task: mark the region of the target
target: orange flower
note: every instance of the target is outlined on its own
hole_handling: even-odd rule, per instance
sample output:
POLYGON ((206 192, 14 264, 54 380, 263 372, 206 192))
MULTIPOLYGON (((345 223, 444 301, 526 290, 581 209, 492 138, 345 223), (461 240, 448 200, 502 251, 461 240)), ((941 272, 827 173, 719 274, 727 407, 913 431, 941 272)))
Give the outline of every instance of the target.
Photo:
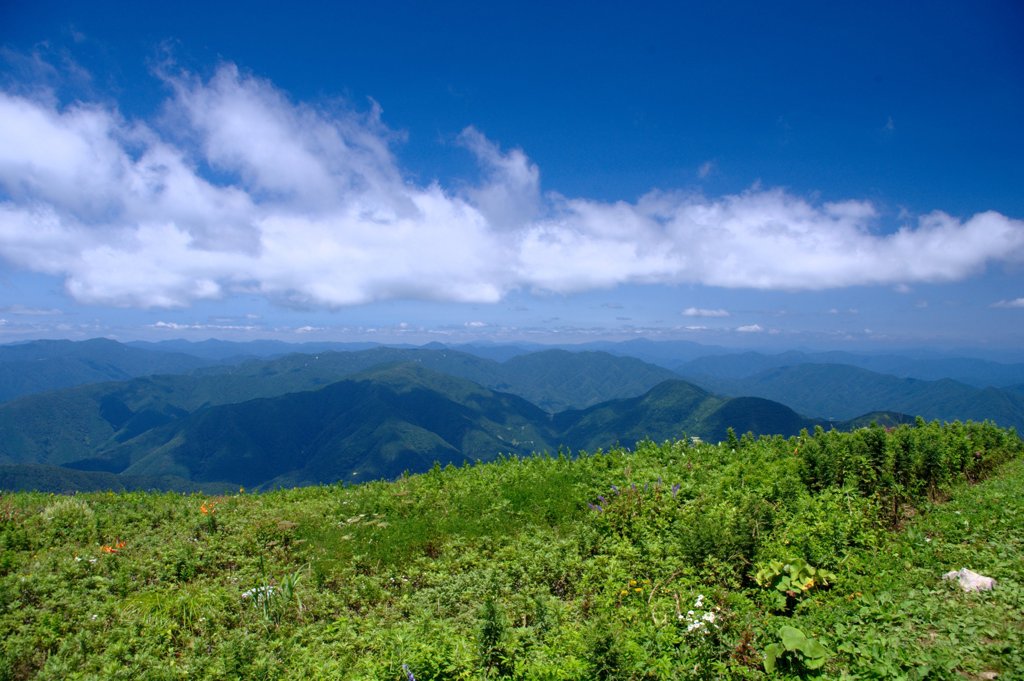
POLYGON ((215 508, 216 502, 203 502, 200 507, 200 512, 205 515, 211 514, 215 512, 215 508))
POLYGON ((112 545, 103 545, 101 548, 102 551, 109 554, 116 554, 120 549, 125 548, 126 542, 122 540, 119 540, 112 545))

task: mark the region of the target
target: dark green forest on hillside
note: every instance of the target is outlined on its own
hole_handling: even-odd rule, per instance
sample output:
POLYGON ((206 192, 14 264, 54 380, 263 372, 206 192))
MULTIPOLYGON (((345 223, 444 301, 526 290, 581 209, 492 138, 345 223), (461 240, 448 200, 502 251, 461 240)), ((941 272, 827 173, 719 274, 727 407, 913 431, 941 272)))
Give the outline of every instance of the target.
POLYGON ((738 432, 789 436, 818 425, 847 431, 873 422, 894 426, 918 416, 945 421, 992 421, 1003 427, 1024 427, 1024 396, 1013 384, 1022 374, 1022 365, 955 357, 922 359, 842 353, 726 353, 723 349, 673 343, 636 342, 563 348, 501 346, 419 347, 349 346, 341 344, 227 343, 121 344, 104 338, 81 342, 45 341, 0 345, 0 378, 8 392, 0 396, 0 489, 56 491, 158 489, 215 493, 241 485, 262 490, 298 485, 364 481, 426 471, 436 461, 444 465, 534 453, 631 447, 646 438, 661 441, 687 435, 718 443, 730 426, 738 432))
POLYGON ((258 494, 238 490, 216 495, 163 493, 5 494, 0 499, 0 679, 498 679, 1017 678, 1024 665, 1024 548, 1019 530, 1024 513, 1024 445, 1015 433, 985 423, 915 424, 840 432, 817 429, 787 438, 727 435, 721 445, 682 439, 588 453, 505 457, 493 463, 442 467, 389 482, 305 487, 258 494), (995 590, 968 594, 941 575, 965 566, 996 579, 995 590))
MULTIPOLYGON (((115 483, 129 488, 161 479, 165 489, 200 489, 212 492, 217 484, 264 488, 397 477, 405 471, 424 472, 435 462, 458 464, 510 454, 630 446, 647 437, 658 440, 681 436, 684 432, 714 441, 723 439, 729 426, 743 432, 792 434, 825 422, 801 417, 784 405, 759 398, 721 398, 679 379, 663 381, 636 397, 614 399, 553 414, 515 394, 492 390, 478 383, 430 369, 418 360, 379 364, 319 388, 293 391, 292 375, 324 376, 324 368, 306 369, 321 360, 313 356, 295 356, 253 372, 241 366, 238 373, 203 377, 161 376, 86 386, 26 397, 0 406, 0 486, 10 489, 104 489, 112 484, 109 474, 119 475, 115 483), (266 396, 234 401, 247 392, 266 396), (72 488, 58 486, 63 482, 78 484, 72 488), (74 478, 64 470, 79 471, 74 478)), ((324 362, 369 362, 373 360, 343 356, 324 362)), ((564 380, 556 373, 547 375, 557 385, 564 380)))

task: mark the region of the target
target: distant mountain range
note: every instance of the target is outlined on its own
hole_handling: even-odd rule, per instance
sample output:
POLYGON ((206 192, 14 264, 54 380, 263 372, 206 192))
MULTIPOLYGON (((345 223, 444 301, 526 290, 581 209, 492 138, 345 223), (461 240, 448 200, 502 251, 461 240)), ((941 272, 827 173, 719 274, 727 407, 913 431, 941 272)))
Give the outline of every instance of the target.
POLYGON ((922 416, 928 420, 992 420, 1002 426, 1024 429, 1024 396, 1019 390, 990 387, 979 388, 949 379, 930 381, 886 375, 847 365, 837 364, 802 364, 769 369, 741 378, 696 378, 692 379, 710 390, 727 395, 750 395, 781 401, 801 413, 826 418, 845 420, 878 408, 922 416))
MULTIPOLYGON (((0 403, 0 488, 83 489, 217 489, 233 485, 260 488, 387 477, 431 467, 536 451, 589 450, 690 435, 713 441, 724 439, 727 431, 790 435, 820 425, 848 428, 874 420, 889 423, 920 415, 928 419, 995 420, 999 425, 1024 427, 1024 392, 1016 373, 1020 365, 950 359, 949 370, 969 373, 975 383, 1002 370, 1001 387, 983 387, 948 379, 930 381, 880 373, 848 364, 796 362, 821 355, 718 354, 676 363, 691 381, 663 366, 603 351, 527 350, 519 346, 381 347, 317 345, 292 354, 288 344, 179 343, 122 345, 106 339, 77 343, 51 340, 0 347, 0 376, 17 378, 3 390, 36 392, 0 403), (28 379, 33 362, 42 367, 67 367, 67 372, 42 370, 33 382, 28 379)), ((833 358, 938 372, 938 361, 828 354, 833 358)), ((631 345, 654 355, 649 341, 631 345)))
POLYGON ((47 340, 16 344, 0 345, 0 403, 20 396, 56 389, 103 381, 122 380, 133 377, 161 373, 183 373, 213 364, 208 360, 194 355, 175 352, 154 352, 121 344, 107 339, 93 339, 87 341, 47 340))

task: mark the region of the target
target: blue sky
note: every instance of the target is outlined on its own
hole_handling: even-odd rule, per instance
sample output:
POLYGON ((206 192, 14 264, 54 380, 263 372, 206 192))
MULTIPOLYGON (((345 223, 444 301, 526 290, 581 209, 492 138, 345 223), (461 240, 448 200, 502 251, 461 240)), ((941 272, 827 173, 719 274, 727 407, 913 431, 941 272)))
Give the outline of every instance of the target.
POLYGON ((0 3, 0 342, 46 337, 193 338, 316 340, 569 342, 642 336, 751 347, 1024 347, 1024 7, 1017 2, 849 3, 420 3, 40 3, 0 3))

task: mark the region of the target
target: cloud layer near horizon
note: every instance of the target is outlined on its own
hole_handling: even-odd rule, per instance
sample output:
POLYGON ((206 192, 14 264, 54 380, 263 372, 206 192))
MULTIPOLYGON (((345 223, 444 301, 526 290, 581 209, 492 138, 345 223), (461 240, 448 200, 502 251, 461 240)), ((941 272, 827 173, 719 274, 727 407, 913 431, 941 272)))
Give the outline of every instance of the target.
POLYGON ((816 204, 777 188, 712 198, 683 192, 653 191, 634 202, 606 202, 541 193, 540 171, 520 149, 505 151, 470 126, 457 139, 480 163, 481 182, 457 188, 408 181, 390 148, 398 136, 383 124, 378 107, 366 112, 292 102, 272 84, 225 64, 207 82, 187 73, 162 74, 171 92, 158 121, 128 120, 110 106, 81 102, 61 107, 50 98, 0 92, 0 255, 16 267, 63 277, 68 293, 81 302, 136 307, 173 307, 239 292, 257 293, 291 304, 337 307, 393 298, 494 303, 514 289, 569 293, 630 283, 691 283, 730 288, 809 290, 864 285, 900 285, 965 279, 995 262, 1024 262, 1024 222, 989 211, 962 221, 935 211, 888 235, 875 232, 876 209, 866 200, 816 204))

